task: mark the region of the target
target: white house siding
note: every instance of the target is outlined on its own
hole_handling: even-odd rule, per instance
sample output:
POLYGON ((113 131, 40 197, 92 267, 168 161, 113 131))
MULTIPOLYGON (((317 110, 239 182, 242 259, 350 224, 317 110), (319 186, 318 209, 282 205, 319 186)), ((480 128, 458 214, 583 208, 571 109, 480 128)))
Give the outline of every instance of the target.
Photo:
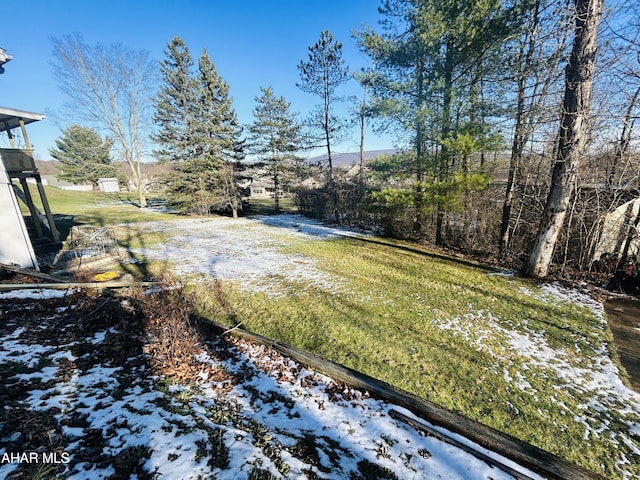
POLYGON ((0 263, 19 265, 21 267, 38 269, 38 265, 35 253, 21 212, 3 163, 0 160, 0 263))

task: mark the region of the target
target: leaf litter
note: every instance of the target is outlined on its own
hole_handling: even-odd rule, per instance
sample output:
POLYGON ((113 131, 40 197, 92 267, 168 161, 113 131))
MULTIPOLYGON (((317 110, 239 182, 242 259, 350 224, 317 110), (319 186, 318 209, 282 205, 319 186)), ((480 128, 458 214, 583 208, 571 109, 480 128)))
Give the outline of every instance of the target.
POLYGON ((18 452, 53 452, 69 461, 44 465, 40 463, 1 462, 0 479, 33 478, 38 475, 70 479, 245 478, 408 479, 415 478, 506 479, 513 478, 462 451, 429 436, 425 436, 388 416, 391 408, 411 415, 407 410, 376 399, 307 368, 265 346, 221 336, 208 340, 189 318, 182 292, 174 288, 153 293, 134 292, 128 296, 92 295, 80 292, 40 299, 20 298, 2 303, 0 332, 5 340, 0 358, 2 417, 0 421, 0 456, 18 452), (174 320, 168 329, 167 318, 174 320))

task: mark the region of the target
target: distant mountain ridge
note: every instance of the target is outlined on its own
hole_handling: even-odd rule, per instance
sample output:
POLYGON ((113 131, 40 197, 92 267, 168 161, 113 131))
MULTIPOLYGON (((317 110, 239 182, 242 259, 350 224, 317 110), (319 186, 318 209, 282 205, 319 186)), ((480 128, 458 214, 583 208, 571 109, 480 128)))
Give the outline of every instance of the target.
MULTIPOLYGON (((360 160, 360 152, 355 152, 339 153, 332 153, 332 163, 334 167, 348 167, 354 165, 359 164, 360 160)), ((363 152, 366 160, 372 159, 382 155, 394 155, 399 150, 393 149, 382 149, 380 150, 371 150, 363 152)), ((318 156, 310 157, 307 161, 310 163, 325 163, 329 157, 325 154, 318 156)))

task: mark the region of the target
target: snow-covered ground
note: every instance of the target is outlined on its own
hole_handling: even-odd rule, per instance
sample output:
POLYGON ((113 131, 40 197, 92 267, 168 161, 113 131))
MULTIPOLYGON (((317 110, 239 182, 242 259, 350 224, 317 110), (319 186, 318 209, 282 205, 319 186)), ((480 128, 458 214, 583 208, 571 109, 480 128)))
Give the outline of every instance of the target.
MULTIPOLYGON (((4 308, 0 330, 3 337, 0 365, 5 390, 2 395, 5 424, 0 430, 0 478, 10 478, 22 468, 31 468, 22 478, 28 478, 45 455, 57 455, 58 463, 51 466, 64 479, 146 478, 191 479, 293 478, 360 479, 509 479, 513 477, 432 436, 426 436, 388 415, 391 408, 411 416, 411 412, 348 388, 302 366, 268 348, 243 341, 221 339, 204 347, 196 360, 203 366, 198 385, 162 384, 138 344, 146 339, 132 337, 132 325, 111 316, 91 319, 114 300, 102 300, 77 312, 57 292, 43 291, 39 294, 50 303, 45 316, 37 301, 21 297, 13 306, 4 308), (34 436, 49 435, 38 448, 26 451, 34 436), (212 367, 225 376, 210 378, 212 367), (45 424, 43 433, 30 425, 45 424)), ((541 478, 504 459, 501 461, 535 478, 541 478)))
POLYGON ((165 233, 168 237, 167 241, 150 245, 146 248, 134 249, 135 253, 153 260, 166 260, 174 264, 176 273, 183 275, 204 275, 221 279, 241 281, 243 288, 274 294, 268 276, 282 276, 295 281, 304 281, 336 291, 341 288, 341 280, 319 270, 312 259, 303 256, 282 252, 291 241, 298 239, 310 241, 356 234, 352 231, 329 227, 299 215, 277 215, 235 219, 220 218, 180 220, 178 228, 175 222, 157 222, 135 225, 144 231, 165 233))
MULTIPOLYGON (((180 273, 200 274, 231 280, 240 280, 242 287, 274 294, 269 275, 284 275, 336 292, 349 289, 340 278, 319 270, 312 259, 282 252, 290 241, 301 238, 310 241, 360 234, 352 231, 328 227, 307 218, 295 215, 278 215, 236 220, 216 219, 182 221, 178 232, 171 223, 152 223, 147 228, 166 232, 169 236, 167 241, 137 252, 154 259, 166 259, 175 264, 180 273)), ((536 394, 527 378, 541 368, 556 377, 550 380, 566 391, 573 391, 591 396, 591 400, 576 411, 568 409, 566 413, 585 425, 585 438, 607 434, 640 456, 640 449, 637 437, 640 430, 640 395, 623 384, 616 366, 610 359, 609 346, 597 338, 594 345, 596 356, 576 357, 576 351, 559 351, 548 345, 543 332, 530 329, 525 325, 504 326, 510 322, 493 317, 490 311, 474 311, 454 318, 443 319, 440 328, 449 329, 480 349, 491 349, 483 339, 503 336, 505 349, 518 355, 491 352, 496 359, 496 368, 502 368, 502 375, 535 400, 536 394), (610 427, 618 416, 626 417, 627 431, 614 431, 610 427), (598 417, 592 417, 588 412, 593 409, 600 412, 598 417), (524 357, 528 361, 515 360, 524 357), (472 316, 477 321, 469 321, 472 316)), ((568 302, 588 307, 602 322, 606 323, 602 304, 579 292, 548 284, 539 294, 521 288, 521 293, 541 298, 551 305, 568 302)), ((623 478, 628 476, 625 465, 630 461, 622 451, 616 461, 623 478)), ((503 272, 503 276, 510 277, 513 273, 503 272)))
MULTIPOLYGON (((52 411, 64 425, 64 451, 83 451, 87 429, 103 439, 100 455, 118 456, 138 446, 146 453, 141 459, 144 472, 157 472, 159 478, 208 478, 246 478, 265 471, 277 478, 494 478, 512 478, 457 449, 421 434, 388 416, 389 409, 409 412, 351 391, 342 394, 332 381, 262 348, 242 342, 232 345, 230 358, 202 355, 202 362, 214 362, 240 381, 225 385, 203 379, 198 388, 173 385, 166 391, 157 390, 157 381, 141 361, 131 371, 108 363, 83 370, 69 366, 83 362, 74 352, 74 344, 52 345, 33 340, 20 325, 5 321, 0 366, 9 362, 25 363, 29 372, 10 377, 11 382, 32 382, 34 378, 54 389, 35 389, 25 401, 46 412, 52 411)), ((640 395, 623 385, 606 343, 594 338, 595 355, 579 356, 579 351, 562 352, 549 345, 542 333, 521 325, 512 327, 488 311, 479 311, 441 320, 440 328, 452 331, 479 349, 490 349, 483 340, 490 335, 502 337, 501 351, 491 352, 500 375, 534 400, 537 392, 531 389, 531 375, 547 372, 556 388, 590 398, 579 409, 567 410, 567 415, 584 424, 585 438, 606 436, 635 455, 631 459, 620 453, 616 459, 620 478, 633 478, 631 465, 640 457, 640 395)), ((165 233, 166 240, 135 252, 148 258, 170 261, 181 275, 203 275, 240 282, 243 288, 275 295, 270 276, 285 276, 336 291, 349 287, 340 277, 320 270, 313 259, 287 252, 288 243, 297 240, 313 241, 356 233, 324 226, 294 214, 246 219, 189 219, 176 222, 155 222, 136 226, 144 231, 165 233)), ((550 284, 540 292, 520 291, 549 303, 570 302, 590 308, 605 323, 601 304, 580 293, 550 284)), ((114 473, 113 463, 75 458, 68 478, 105 478, 114 473)), ((99 348, 112 334, 111 327, 93 332, 91 338, 74 342, 89 342, 99 348)), ((0 478, 18 467, 14 464, 0 464, 0 478)), ((7 452, 6 437, 0 439, 0 455, 7 452)), ((32 297, 48 293, 30 292, 32 297)))

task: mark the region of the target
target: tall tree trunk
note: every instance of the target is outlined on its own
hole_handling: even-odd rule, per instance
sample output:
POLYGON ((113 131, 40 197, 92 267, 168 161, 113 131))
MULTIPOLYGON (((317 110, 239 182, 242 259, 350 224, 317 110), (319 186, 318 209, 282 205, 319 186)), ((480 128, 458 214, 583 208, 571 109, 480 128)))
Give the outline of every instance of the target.
POLYGON ((273 176, 274 184, 274 210, 276 214, 280 214, 280 203, 279 190, 280 186, 279 171, 279 165, 280 163, 278 153, 275 149, 272 149, 271 156, 272 154, 274 172, 273 176))
POLYGON ((279 178, 277 172, 274 176, 274 210, 276 214, 280 213, 280 204, 279 191, 280 185, 279 178))
MULTIPOLYGON (((368 84, 366 81, 363 85, 363 95, 361 107, 359 115, 360 125, 359 160, 359 173, 358 177, 359 193, 359 201, 362 202, 365 191, 365 161, 364 146, 365 132, 366 110, 368 84)), ((357 211, 361 211, 360 205, 357 211)))
POLYGON ((640 96, 640 86, 634 94, 629 103, 623 122, 623 126, 619 141, 616 146, 614 159, 609 177, 609 185, 613 186, 615 182, 615 177, 617 173, 618 165, 622 162, 630 144, 634 121, 633 112, 640 96))
POLYGON ((143 179, 141 169, 139 163, 136 167, 134 177, 138 195, 139 205, 140 208, 147 208, 147 202, 144 187, 143 179))
POLYGON ((499 256, 504 259, 509 245, 511 212, 513 206, 515 183, 528 134, 525 130, 525 108, 527 84, 527 79, 531 69, 532 62, 539 22, 539 12, 540 4, 539 0, 534 3, 531 13, 531 18, 526 36, 522 39, 518 59, 519 63, 516 119, 507 184, 503 204, 499 248, 499 256))
POLYGON ((505 258, 510 238, 510 228, 511 212, 513 205, 516 175, 517 175, 524 148, 524 135, 523 131, 524 115, 524 99, 525 95, 524 86, 525 82, 523 76, 519 81, 516 124, 512 147, 510 163, 504 202, 503 202, 501 226, 499 246, 499 254, 501 258, 505 258))
MULTIPOLYGON (((443 104, 441 134, 442 145, 440 155, 440 162, 438 176, 438 181, 443 182, 449 180, 450 159, 451 153, 447 145, 447 141, 451 133, 451 107, 453 99, 453 81, 454 59, 454 49, 450 39, 446 46, 443 78, 443 104)), ((444 245, 443 229, 444 230, 445 209, 442 201, 438 201, 437 210, 435 241, 436 245, 444 245)), ((442 191, 440 194, 446 196, 446 191, 442 191)))
POLYGON ((333 169, 333 163, 331 147, 330 117, 329 96, 328 88, 325 82, 325 88, 324 119, 324 130, 328 162, 328 168, 327 179, 332 210, 332 214, 335 215, 335 221, 339 222, 337 189, 336 188, 333 169))
POLYGON ((416 99, 416 136, 415 140, 416 158, 416 175, 415 198, 415 207, 416 211, 412 228, 414 236, 420 237, 423 225, 423 214, 424 190, 423 186, 424 178, 424 129, 423 114, 422 110, 425 102, 424 91, 424 64, 420 53, 416 65, 416 80, 417 84, 416 99))
POLYGON ((590 113, 591 89, 595 65, 597 30, 603 10, 603 0, 575 0, 576 17, 573 48, 566 69, 564 101, 561 116, 561 125, 556 160, 552 175, 552 182, 536 239, 528 261, 523 271, 526 276, 545 277, 548 273, 559 234, 562 227, 573 191, 580 159, 585 149, 587 133, 587 125, 590 113))

